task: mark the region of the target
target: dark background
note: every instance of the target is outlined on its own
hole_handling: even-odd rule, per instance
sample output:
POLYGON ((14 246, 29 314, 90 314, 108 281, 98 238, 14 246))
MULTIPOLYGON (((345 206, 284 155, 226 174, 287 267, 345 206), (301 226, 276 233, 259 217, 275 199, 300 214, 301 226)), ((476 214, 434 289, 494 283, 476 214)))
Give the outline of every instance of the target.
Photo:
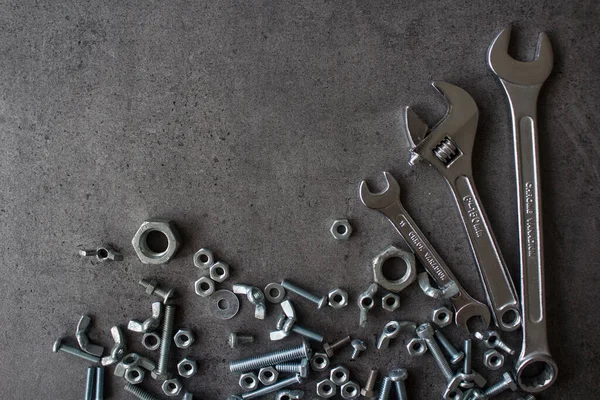
MULTIPOLYGON (((270 282, 290 278, 321 294, 339 285, 352 293, 351 307, 320 310, 294 296, 302 323, 334 339, 349 333, 367 340, 370 348, 357 362, 350 362, 348 349, 335 360, 351 367, 354 378, 364 384, 369 368, 402 365, 409 369, 408 391, 413 399, 439 398, 444 382, 430 354, 412 360, 403 348, 410 336, 403 335, 383 354, 374 350, 374 337, 389 319, 426 321, 436 303, 422 294, 415 283, 401 294, 403 306, 392 315, 380 309, 373 312, 368 328, 359 330, 356 297, 371 281, 370 260, 389 243, 403 243, 383 216, 362 206, 356 193, 359 181, 368 177, 376 188, 382 170, 390 170, 401 184, 403 203, 467 289, 480 300, 483 293, 459 215, 443 178, 425 163, 411 168, 402 120, 403 106, 410 105, 431 124, 443 117, 447 105, 429 84, 441 79, 464 87, 481 107, 473 159, 475 180, 511 274, 518 279, 518 241, 512 135, 506 95, 486 64, 486 49, 500 29, 513 23, 512 53, 525 60, 533 56, 538 32, 548 31, 555 53, 555 68, 539 96, 539 117, 549 341, 560 370, 557 382, 540 399, 577 399, 598 396, 598 241, 599 237, 598 86, 599 3, 594 1, 469 2, 465 1, 296 1, 292 2, 172 1, 2 1, 0 7, 0 324, 1 342, 0 385, 3 398, 82 399, 87 363, 62 353, 52 354, 52 343, 59 335, 73 336, 80 314, 89 313, 95 318, 91 338, 110 347, 110 326, 149 316, 151 300, 136 283, 142 277, 155 277, 181 294, 176 326, 192 327, 199 337, 190 352, 173 353, 175 361, 187 354, 200 360, 200 374, 183 384, 200 399, 220 399, 239 391, 236 377, 227 371, 230 359, 297 343, 297 337, 276 344, 268 341, 279 307, 270 307, 267 321, 258 321, 245 298, 238 316, 227 322, 211 317, 205 300, 193 294, 193 283, 201 274, 191 265, 194 251, 207 246, 232 267, 232 277, 221 288, 239 282, 263 287, 270 282), (129 242, 143 220, 150 217, 170 218, 178 224, 185 242, 177 258, 165 267, 141 265, 129 242), (76 249, 110 243, 123 251, 125 262, 99 264, 79 257, 76 249), (350 218, 356 231, 348 242, 335 242, 328 231, 333 218, 350 218), (257 334, 257 344, 233 351, 225 344, 229 329, 257 334)), ((131 398, 109 368, 106 392, 116 399, 131 398)), ((476 345, 475 367, 493 382, 498 377, 481 367, 482 346, 476 345)), ((128 334, 128 349, 142 352, 138 334, 128 334)), ((444 330, 457 344, 465 338, 453 326, 444 330)), ((156 382, 148 378, 142 386, 164 398, 156 382)), ((314 397, 315 373, 307 385, 309 399, 314 397)), ((519 348, 519 333, 503 335, 519 348)))

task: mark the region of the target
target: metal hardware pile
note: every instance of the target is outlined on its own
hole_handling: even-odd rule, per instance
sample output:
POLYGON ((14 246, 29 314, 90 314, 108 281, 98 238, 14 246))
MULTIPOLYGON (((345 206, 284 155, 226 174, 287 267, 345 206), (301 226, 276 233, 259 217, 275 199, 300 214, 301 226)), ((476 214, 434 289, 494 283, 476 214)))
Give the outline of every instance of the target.
MULTIPOLYGON (((379 193, 372 193, 364 180, 360 185, 359 196, 364 205, 385 214, 412 251, 390 245, 374 257, 372 264, 373 281, 357 298, 359 329, 369 325, 369 311, 378 305, 392 313, 400 307, 399 293, 417 280, 423 293, 444 303, 432 310, 431 322, 389 321, 383 326, 376 343, 377 351, 385 351, 401 334, 408 335, 407 354, 413 357, 432 356, 440 370, 440 396, 446 400, 490 399, 505 391, 541 392, 553 384, 557 375, 557 367, 548 350, 545 317, 539 175, 537 148, 536 102, 539 90, 551 71, 553 60, 551 44, 545 33, 540 35, 536 59, 531 62, 518 62, 506 54, 511 33, 508 27, 495 38, 488 52, 488 65, 500 79, 511 104, 515 148, 521 260, 520 301, 476 189, 471 170, 471 155, 478 121, 478 108, 471 96, 461 88, 445 82, 433 82, 434 87, 448 100, 449 109, 445 118, 431 130, 410 108, 406 108, 406 128, 411 145, 411 164, 421 159, 434 166, 447 181, 461 216, 486 294, 487 305, 473 298, 460 283, 400 202, 400 185, 391 174, 384 172, 387 188, 379 193), (482 365, 492 371, 505 369, 501 380, 492 383, 472 367, 473 340, 485 348, 482 365), (514 365, 507 363, 517 352, 503 341, 499 333, 489 327, 491 321, 505 335, 522 327, 524 343, 514 365), (406 264, 406 272, 398 279, 391 279, 385 275, 384 263, 397 257, 406 264), (466 337, 458 347, 446 337, 442 329, 454 323, 466 337), (471 335, 469 325, 475 322, 485 327, 471 335), (426 271, 417 274, 417 258, 426 271)), ((193 284, 195 293, 206 300, 210 312, 216 318, 227 320, 236 316, 240 308, 240 298, 254 309, 255 319, 264 320, 269 308, 281 309, 276 325, 268 334, 273 342, 295 335, 299 340, 295 346, 231 361, 230 370, 240 387, 240 393, 229 395, 228 400, 263 398, 270 394, 279 400, 302 399, 306 392, 293 387, 310 381, 312 376, 318 375, 308 398, 387 399, 393 394, 399 400, 410 398, 405 384, 410 372, 399 366, 388 371, 378 380, 379 369, 373 368, 364 384, 360 383, 348 367, 335 361, 342 348, 351 350, 350 360, 360 363, 361 353, 370 350, 366 340, 350 335, 333 342, 326 342, 324 332, 315 332, 300 322, 293 301, 301 297, 321 309, 328 306, 337 309, 350 305, 349 293, 336 287, 326 295, 317 295, 286 279, 279 283, 269 283, 264 289, 236 282, 230 290, 217 287, 230 279, 230 266, 217 258, 211 250, 202 248, 193 255, 193 264, 205 274, 193 284)), ((184 381, 197 375, 197 361, 186 356, 173 366, 169 358, 171 345, 188 350, 195 342, 194 331, 184 328, 175 331, 174 320, 178 307, 175 291, 162 286, 154 280, 140 280, 140 284, 148 294, 161 299, 151 304, 150 316, 142 320, 132 319, 127 323, 128 338, 117 324, 110 329, 115 344, 105 356, 103 347, 91 342, 88 335, 93 319, 83 315, 76 328, 77 347, 64 344, 62 337, 54 343, 54 352, 62 351, 95 364, 87 370, 86 399, 103 400, 104 367, 113 366, 113 374, 125 380, 125 390, 144 400, 159 398, 137 386, 149 376, 160 383, 164 395, 192 399, 192 395, 184 390, 184 381), (147 351, 159 351, 158 358, 127 352, 127 343, 136 333, 147 351)), ((176 256, 182 241, 174 222, 150 219, 141 225, 131 243, 143 264, 165 264, 176 256), (156 249, 156 235, 164 239, 164 247, 156 249)), ((94 250, 80 250, 81 256, 94 257, 99 261, 118 262, 124 257, 108 245, 94 250)), ((349 240, 353 227, 347 219, 338 219, 331 225, 331 234, 335 240, 349 240)), ((233 332, 227 337, 230 347, 251 346, 255 339, 249 335, 233 332)), ((524 399, 530 400, 534 397, 528 393, 524 399)))

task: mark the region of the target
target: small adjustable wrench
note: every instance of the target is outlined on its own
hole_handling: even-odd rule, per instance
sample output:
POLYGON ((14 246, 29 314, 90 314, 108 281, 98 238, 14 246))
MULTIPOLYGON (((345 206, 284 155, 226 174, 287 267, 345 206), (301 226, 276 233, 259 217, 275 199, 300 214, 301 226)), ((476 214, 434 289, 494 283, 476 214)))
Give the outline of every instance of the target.
POLYGON ((444 295, 452 302, 455 309, 455 324, 468 334, 467 320, 479 316, 487 327, 490 322, 490 312, 486 306, 472 298, 461 285, 407 212, 400 202, 400 186, 390 173, 384 172, 387 185, 386 189, 379 193, 371 193, 365 181, 361 182, 359 190, 361 201, 369 208, 378 210, 386 216, 417 256, 427 271, 432 277, 444 295))
POLYGON ((521 278, 521 304, 523 316, 523 343, 521 352, 516 364, 517 381, 521 389, 528 392, 539 392, 551 386, 557 376, 557 366, 550 354, 547 341, 544 280, 541 209, 541 201, 536 112, 538 95, 541 87, 550 74, 553 64, 553 51, 548 37, 544 32, 539 36, 535 61, 529 62, 521 62, 514 59, 507 53, 512 28, 506 28, 498 35, 489 48, 488 57, 489 66, 499 78, 508 97, 512 115, 519 223, 521 278), (536 373, 522 372, 534 363, 543 368, 536 373))
POLYGON ((485 291, 496 325, 505 332, 517 329, 521 323, 521 319, 516 291, 476 189, 472 175, 471 157, 478 120, 478 109, 476 103, 466 91, 454 85, 443 82, 433 82, 433 86, 445 97, 449 104, 449 108, 445 118, 430 131, 428 127, 410 108, 406 108, 406 128, 412 147, 411 165, 416 159, 422 158, 432 164, 446 180, 451 189, 462 219, 463 225, 467 233, 485 291))

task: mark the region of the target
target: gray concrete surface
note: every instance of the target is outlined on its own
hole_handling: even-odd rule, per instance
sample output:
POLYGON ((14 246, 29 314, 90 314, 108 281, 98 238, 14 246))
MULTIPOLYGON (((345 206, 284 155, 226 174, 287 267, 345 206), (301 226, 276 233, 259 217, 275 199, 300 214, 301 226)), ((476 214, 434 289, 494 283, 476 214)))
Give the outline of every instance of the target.
MULTIPOLYGON (((239 315, 226 323, 210 316, 206 301, 193 294, 192 282, 200 276, 191 263, 193 251, 208 246, 232 266, 232 281, 261 286, 289 277, 320 293, 341 285, 355 297, 371 280, 369 261, 381 248, 401 240, 383 217, 361 205, 356 190, 361 178, 380 179, 381 170, 390 170, 401 184, 403 202, 466 287, 479 299, 484 299, 470 251, 448 188, 436 171, 422 163, 412 169, 401 120, 403 106, 411 105, 432 124, 444 115, 445 103, 428 84, 435 78, 465 87, 479 104, 481 112, 473 165, 478 188, 513 276, 518 278, 518 243, 510 120, 505 95, 484 61, 488 44, 505 25, 515 24, 514 54, 526 58, 533 53, 538 31, 549 32, 557 60, 552 74, 542 91, 539 106, 540 119, 550 345, 560 367, 559 380, 539 399, 578 399, 598 396, 599 225, 598 100, 599 4, 592 1, 523 1, 515 2, 422 1, 295 2, 168 1, 1 1, 0 6, 0 283, 0 398, 82 399, 87 363, 50 351, 55 337, 73 334, 80 314, 89 312, 95 319, 91 338, 110 346, 109 326, 148 315, 151 301, 135 283, 142 277, 155 277, 181 294, 176 325, 192 327, 199 335, 194 348, 173 357, 194 356, 200 361, 200 375, 183 383, 201 399, 220 399, 238 391, 236 377, 228 373, 228 360, 297 342, 269 343, 267 333, 274 325, 277 309, 271 306, 266 322, 257 321, 245 299, 239 315), (141 265, 129 243, 140 223, 148 217, 172 218, 180 227, 185 243, 177 259, 163 267, 141 265), (77 248, 111 243, 122 250, 126 262, 99 264, 77 257, 77 248), (329 237, 329 223, 336 217, 349 217, 356 230, 350 241, 339 243, 329 237), (257 344, 235 351, 227 348, 226 333, 233 329, 257 334, 257 344)), ((422 296, 415 284, 401 294, 402 308, 392 315, 378 309, 367 329, 358 329, 358 308, 317 310, 305 301, 296 301, 303 322, 334 339, 348 333, 366 339, 371 348, 356 362, 349 362, 348 350, 335 361, 349 365, 355 378, 364 383, 369 368, 402 365, 409 369, 408 391, 414 399, 439 399, 443 379, 430 356, 412 360, 404 350, 405 336, 383 354, 373 350, 374 336, 389 318, 425 321, 436 302, 422 296)), ((110 369, 106 392, 114 399, 131 398, 110 369)), ((499 375, 482 370, 480 346, 476 346, 476 367, 493 381, 499 375)), ((141 352, 138 335, 128 334, 128 347, 141 352)), ((142 386, 158 394, 160 386, 150 379, 142 386)), ((465 338, 453 327, 446 330, 455 342, 465 338)), ((314 399, 315 374, 305 387, 314 399)), ((518 347, 519 332, 506 337, 518 347)))

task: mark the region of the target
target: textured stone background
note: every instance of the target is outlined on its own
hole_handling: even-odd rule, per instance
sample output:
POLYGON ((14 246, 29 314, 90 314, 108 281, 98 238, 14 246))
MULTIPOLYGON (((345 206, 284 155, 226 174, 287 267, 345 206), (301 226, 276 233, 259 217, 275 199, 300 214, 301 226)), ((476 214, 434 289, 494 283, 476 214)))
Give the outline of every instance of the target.
MULTIPOLYGON (((339 285, 355 296, 371 282, 370 259, 385 246, 402 241, 382 215, 363 207, 356 194, 359 181, 369 177, 375 186, 382 170, 390 170, 402 185, 402 201, 465 286, 480 300, 483 294, 460 219, 446 184, 434 169, 424 164, 408 167, 409 154, 402 124, 402 108, 409 104, 431 124, 444 116, 446 104, 428 84, 434 79, 450 81, 466 89, 481 107, 473 170, 478 188, 511 272, 518 278, 518 242, 510 117, 504 91, 485 64, 486 47, 504 26, 514 23, 513 54, 525 58, 532 56, 538 31, 548 31, 555 51, 555 66, 539 101, 549 341, 561 371, 558 382, 539 399, 587 398, 598 389, 598 272, 599 246, 598 80, 599 4, 593 1, 523 1, 514 2, 416 1, 235 2, 231 1, 1 1, 0 8, 0 270, 1 398, 76 399, 83 397, 86 362, 50 350, 57 335, 73 335, 80 314, 94 315, 92 338, 109 347, 109 326, 148 315, 151 300, 135 282, 142 277, 155 277, 181 294, 177 326, 191 326, 198 334, 197 344, 185 354, 200 359, 200 374, 184 384, 201 399, 222 399, 238 390, 236 378, 228 372, 228 360, 298 342, 269 343, 266 333, 274 327, 277 307, 271 307, 266 322, 257 321, 244 298, 239 316, 225 323, 210 316, 206 301, 194 295, 192 284, 199 276, 190 259, 197 248, 210 247, 234 269, 231 281, 261 286, 286 277, 321 293, 339 285), (186 241, 177 259, 164 268, 141 265, 129 243, 140 223, 148 217, 172 218, 186 241), (77 248, 110 243, 123 250, 124 263, 97 264, 76 256, 77 248), (356 230, 349 242, 334 242, 328 231, 332 218, 349 217, 356 230), (257 345, 231 351, 225 343, 229 329, 257 334, 257 345)), ((376 309, 367 329, 358 329, 358 308, 316 310, 311 304, 296 300, 302 322, 334 339, 348 333, 367 339, 371 349, 357 362, 349 362, 348 350, 335 361, 349 365, 356 379, 363 383, 369 368, 402 365, 409 369, 408 389, 413 399, 439 398, 444 380, 430 356, 409 359, 401 338, 384 354, 373 350, 374 336, 388 319, 425 321, 435 303, 413 285, 401 294, 403 305, 394 315, 376 309)), ((106 392, 116 399, 130 398, 109 370, 106 392)), ((477 368, 492 380, 497 379, 480 365, 481 346, 476 347, 477 368)), ((129 349, 141 351, 138 335, 129 334, 129 349)), ((453 327, 445 330, 457 342, 465 338, 453 327)), ((157 383, 149 379, 142 386, 160 394, 157 383)), ((505 337, 518 347, 519 332, 505 337)), ((315 398, 313 374, 307 398, 315 398)))

